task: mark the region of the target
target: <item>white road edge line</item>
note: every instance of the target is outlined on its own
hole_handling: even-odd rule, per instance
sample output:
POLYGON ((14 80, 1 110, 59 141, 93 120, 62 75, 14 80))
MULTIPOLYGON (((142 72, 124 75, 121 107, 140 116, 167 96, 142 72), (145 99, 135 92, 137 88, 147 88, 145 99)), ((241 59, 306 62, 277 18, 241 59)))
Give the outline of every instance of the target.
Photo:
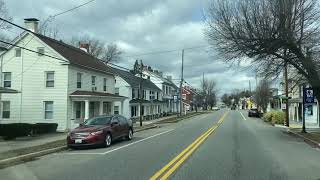
POLYGON ((103 154, 107 154, 120 149, 130 146, 135 144, 149 139, 163 134, 173 131, 175 129, 171 129, 166 131, 165 131, 151 136, 137 141, 135 142, 133 142, 129 144, 113 149, 109 151, 104 152, 103 154))
POLYGON ((142 142, 151 138, 153 138, 160 135, 173 131, 175 129, 169 129, 169 130, 156 134, 140 140, 130 143, 114 149, 104 152, 98 153, 90 152, 86 152, 70 153, 66 153, 64 154, 77 155, 103 155, 113 152, 117 150, 119 150, 132 145, 142 142))
POLYGON ((242 113, 241 111, 240 113, 244 120, 247 120, 242 113))

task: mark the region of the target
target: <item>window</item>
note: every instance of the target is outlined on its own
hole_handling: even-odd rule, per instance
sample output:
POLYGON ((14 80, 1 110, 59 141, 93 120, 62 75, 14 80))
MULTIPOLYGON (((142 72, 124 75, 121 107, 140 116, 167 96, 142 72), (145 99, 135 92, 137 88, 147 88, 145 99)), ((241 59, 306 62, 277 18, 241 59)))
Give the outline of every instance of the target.
POLYGON ((114 114, 119 114, 119 106, 114 106, 114 114))
POLYGON ((103 81, 103 91, 107 91, 107 78, 104 78, 103 81))
POLYGON ((150 100, 156 99, 155 98, 154 91, 150 91, 150 100))
POLYGON ((21 48, 15 48, 15 57, 21 57, 21 48))
POLYGON ((97 85, 96 84, 96 76, 91 76, 92 87, 93 86, 97 85))
POLYGON ((77 73, 77 88, 81 88, 82 84, 82 74, 81 73, 77 73))
POLYGON ((53 119, 53 101, 44 101, 44 118, 47 119, 53 119))
POLYGON ((46 87, 54 87, 54 72, 52 71, 48 72, 46 72, 46 87))
POLYGON ((10 101, 3 101, 2 104, 2 118, 10 118, 10 101))
POLYGON ((146 90, 142 90, 143 95, 142 99, 146 99, 146 90))
POLYGON ((156 93, 157 97, 156 99, 159 100, 159 92, 156 93))
POLYGON ((131 117, 133 117, 137 116, 137 106, 131 106, 131 117))
POLYGON ((3 84, 4 82, 3 87, 8 88, 12 87, 11 86, 11 72, 4 72, 3 75, 4 77, 3 84))
POLYGON ((37 48, 38 56, 43 56, 45 52, 44 51, 44 47, 39 47, 37 48))
POLYGON ((119 95, 119 88, 115 88, 115 95, 119 95))
POLYGON ((186 100, 186 94, 182 94, 182 99, 185 100, 186 100))
POLYGON ((116 116, 112 118, 111 123, 118 122, 119 124, 119 121, 118 116, 117 118, 116 116))
POLYGON ((127 124, 127 119, 126 118, 122 116, 118 116, 119 122, 120 120, 120 125, 124 125, 127 124))
POLYGON ((168 86, 165 86, 165 94, 169 94, 168 90, 168 86))

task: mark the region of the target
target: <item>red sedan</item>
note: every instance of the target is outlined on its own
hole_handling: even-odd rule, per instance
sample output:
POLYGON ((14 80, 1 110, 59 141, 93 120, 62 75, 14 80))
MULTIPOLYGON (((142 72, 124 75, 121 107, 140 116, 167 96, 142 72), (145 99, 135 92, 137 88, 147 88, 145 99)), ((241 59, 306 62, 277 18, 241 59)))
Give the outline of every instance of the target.
POLYGON ((110 146, 114 140, 124 138, 131 140, 133 136, 133 129, 132 122, 124 117, 119 115, 110 115, 108 116, 100 116, 88 119, 82 124, 78 127, 74 129, 68 134, 67 139, 67 143, 68 147, 72 148, 84 146, 99 145, 106 147, 110 146))

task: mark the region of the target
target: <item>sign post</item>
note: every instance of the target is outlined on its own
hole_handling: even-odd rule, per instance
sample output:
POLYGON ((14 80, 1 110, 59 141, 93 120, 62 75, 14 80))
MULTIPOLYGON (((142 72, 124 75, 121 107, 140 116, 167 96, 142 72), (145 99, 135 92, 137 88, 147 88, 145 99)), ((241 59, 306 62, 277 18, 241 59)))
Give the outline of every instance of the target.
POLYGON ((314 102, 315 97, 314 96, 313 89, 311 87, 307 87, 303 86, 303 118, 302 133, 306 133, 305 120, 305 115, 306 109, 305 111, 306 105, 313 104, 314 102))

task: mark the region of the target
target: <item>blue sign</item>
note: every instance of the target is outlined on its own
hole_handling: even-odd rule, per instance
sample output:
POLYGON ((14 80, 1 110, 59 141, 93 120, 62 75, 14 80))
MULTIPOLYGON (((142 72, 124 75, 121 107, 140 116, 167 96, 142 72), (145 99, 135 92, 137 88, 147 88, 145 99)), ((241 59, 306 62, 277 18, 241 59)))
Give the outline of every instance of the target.
POLYGON ((314 98, 315 100, 313 89, 309 87, 308 88, 304 88, 303 90, 303 94, 304 102, 305 104, 314 103, 314 98))

